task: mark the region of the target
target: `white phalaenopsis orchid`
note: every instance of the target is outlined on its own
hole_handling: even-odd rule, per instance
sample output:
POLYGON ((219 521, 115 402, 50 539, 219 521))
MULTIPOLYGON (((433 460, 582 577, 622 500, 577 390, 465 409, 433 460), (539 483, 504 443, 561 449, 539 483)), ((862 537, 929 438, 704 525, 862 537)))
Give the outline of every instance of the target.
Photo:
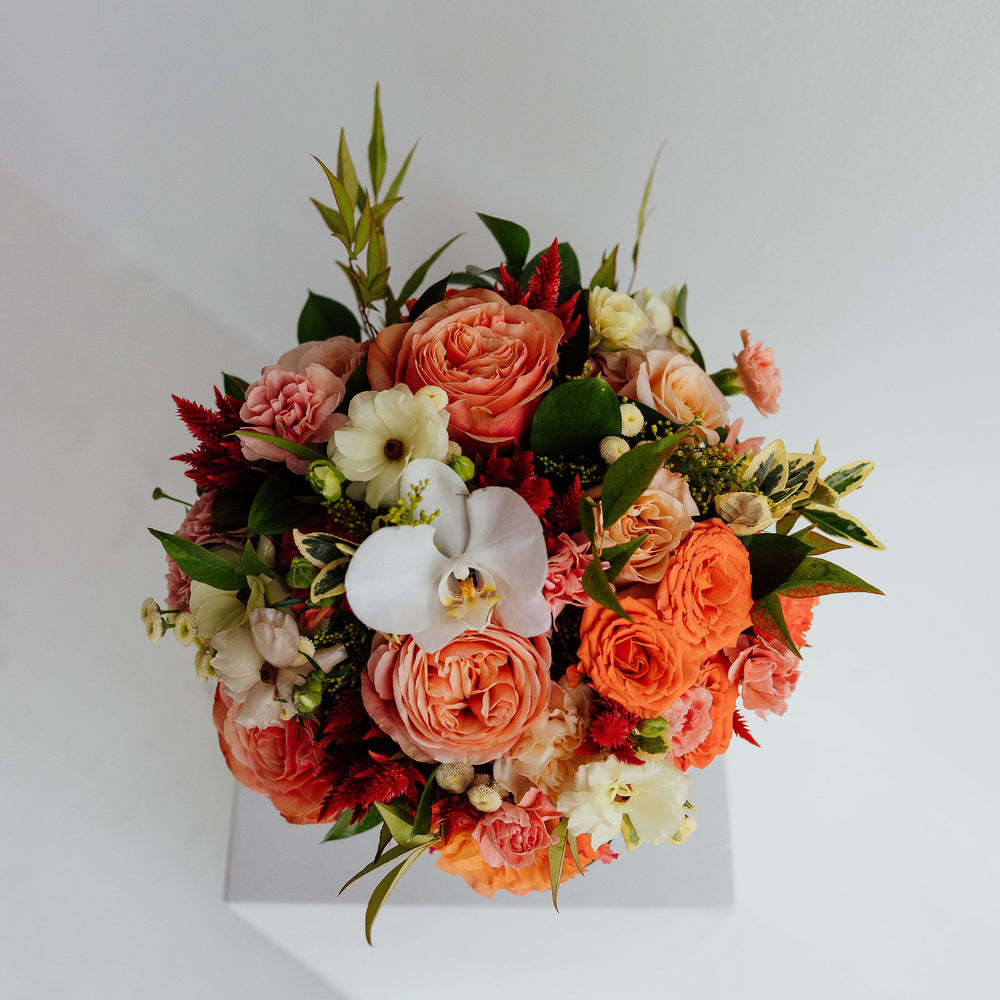
POLYGON ((545 633, 551 625, 551 614, 542 592, 547 573, 547 551, 540 522, 524 499, 506 487, 487 487, 470 493, 461 478, 441 462, 421 458, 408 464, 400 482, 400 495, 406 497, 415 486, 423 490, 414 514, 433 518, 431 523, 382 527, 367 538, 352 557, 345 579, 346 595, 354 615, 369 627, 388 634, 409 634, 427 653, 436 651, 467 630, 483 631, 491 621, 520 636, 531 637, 545 633))

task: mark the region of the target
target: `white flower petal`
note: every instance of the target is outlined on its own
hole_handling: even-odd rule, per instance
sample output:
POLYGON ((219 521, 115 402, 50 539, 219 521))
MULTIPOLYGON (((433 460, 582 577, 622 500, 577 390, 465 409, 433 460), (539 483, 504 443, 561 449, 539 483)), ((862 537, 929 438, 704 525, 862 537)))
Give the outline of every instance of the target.
POLYGON ((415 634, 427 628, 435 616, 444 614, 437 596, 437 584, 451 563, 435 549, 433 525, 383 527, 365 539, 351 560, 345 578, 346 595, 354 614, 368 627, 388 633, 415 634))
POLYGON ((548 570, 548 558, 541 523, 526 501, 510 489, 499 487, 488 487, 476 491, 468 498, 468 516, 470 524, 470 537, 465 552, 470 562, 487 567, 499 582, 503 581, 509 590, 502 592, 505 599, 512 595, 525 604, 542 591, 548 570))
POLYGON ((265 661, 277 667, 284 668, 290 667, 298 657, 299 649, 299 633, 294 619, 288 613, 272 608, 263 608, 250 612, 251 631, 255 645, 265 661))
POLYGON ((275 688, 262 682, 258 682, 248 693, 242 706, 234 717, 234 721, 247 728, 266 728, 271 725, 277 724, 280 720, 281 710, 279 703, 274 700, 275 688))
POLYGON ((334 646, 318 650, 314 653, 313 658, 324 673, 328 673, 337 665, 344 661, 347 657, 346 647, 342 644, 338 644, 334 646))
POLYGON ((400 481, 400 493, 405 496, 414 485, 424 483, 421 503, 418 509, 428 515, 439 512, 432 525, 435 531, 435 541, 439 550, 448 556, 456 557, 467 550, 469 536, 469 517, 466 509, 470 499, 467 486, 451 468, 434 459, 417 459, 409 463, 400 481))
POLYGON ((260 681, 260 670, 264 661, 257 649, 249 630, 242 628, 230 628, 215 635, 213 641, 217 652, 212 659, 212 665, 218 677, 226 686, 237 700, 242 699, 252 686, 260 681))

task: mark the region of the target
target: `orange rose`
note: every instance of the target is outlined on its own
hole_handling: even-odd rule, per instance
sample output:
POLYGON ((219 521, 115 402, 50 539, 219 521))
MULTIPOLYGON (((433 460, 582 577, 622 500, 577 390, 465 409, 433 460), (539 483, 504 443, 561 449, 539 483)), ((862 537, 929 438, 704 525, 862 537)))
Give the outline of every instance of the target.
POLYGON ((492 761, 511 750, 549 709, 551 651, 545 637, 524 638, 492 624, 481 632, 467 631, 434 653, 425 652, 408 635, 399 643, 389 643, 382 635, 376 638, 360 687, 365 707, 375 723, 415 761, 480 764, 492 761))
POLYGON ((689 642, 663 621, 655 603, 648 599, 624 596, 619 599, 631 622, 595 602, 584 611, 580 627, 581 643, 578 653, 581 672, 589 676, 593 688, 600 694, 617 702, 643 718, 653 718, 660 715, 695 682, 704 658, 700 647, 689 642))
POLYGON ((448 394, 449 435, 470 452, 483 452, 524 438, 540 399, 551 386, 559 342, 565 333, 561 322, 551 313, 510 304, 493 291, 473 288, 450 297, 434 305, 413 322, 391 326, 381 331, 368 352, 367 372, 372 389, 381 390, 403 382, 414 392, 426 385, 438 386, 448 394))
POLYGON ((691 765, 704 769, 714 758, 727 750, 733 734, 733 717, 739 690, 738 685, 730 682, 728 673, 729 665, 728 660, 720 656, 715 656, 706 662, 696 682, 711 693, 713 701, 710 710, 712 725, 707 735, 697 747, 682 756, 674 756, 673 763, 684 771, 691 765))
MULTIPOLYGON (((441 845, 437 866, 445 872, 460 875, 474 891, 490 898, 501 888, 521 897, 533 891, 549 891, 550 883, 547 848, 542 848, 535 852, 533 860, 519 868, 489 866, 484 860, 479 846, 471 834, 477 821, 461 814, 448 824, 447 835, 441 845)), ((576 838, 581 865, 585 867, 596 860, 609 863, 615 856, 606 845, 595 851, 587 834, 576 838)), ((570 851, 566 851, 560 883, 564 883, 580 873, 570 851)))
POLYGON ((752 607, 750 566, 747 551, 734 533, 720 519, 712 519, 696 525, 673 553, 666 574, 656 591, 656 602, 666 621, 670 621, 678 635, 692 645, 701 645, 706 656, 711 656, 724 646, 734 646, 741 632, 750 626, 750 611, 752 607))

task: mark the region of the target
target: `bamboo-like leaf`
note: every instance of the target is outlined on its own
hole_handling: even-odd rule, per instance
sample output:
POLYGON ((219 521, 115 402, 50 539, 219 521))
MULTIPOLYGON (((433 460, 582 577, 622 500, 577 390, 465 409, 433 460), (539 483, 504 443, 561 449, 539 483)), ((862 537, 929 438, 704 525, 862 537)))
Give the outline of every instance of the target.
POLYGON ((690 434, 689 428, 684 428, 675 434, 655 442, 647 442, 636 446, 616 460, 608 469, 603 482, 601 499, 603 522, 606 530, 630 509, 660 468, 671 451, 690 434))
POLYGON ((367 246, 375 225, 375 219, 367 198, 366 192, 362 201, 354 242, 354 251, 357 255, 367 246))
POLYGON ((368 244, 366 263, 369 280, 369 287, 371 287, 373 277, 385 269, 387 264, 387 250, 384 238, 377 230, 368 244))
POLYGON ((395 198, 389 198, 377 203, 372 206, 372 212, 378 224, 384 223, 385 218, 391 209, 403 199, 397 197, 395 198))
POLYGON ((526 229, 519 224, 482 213, 476 213, 490 231, 499 244, 507 267, 516 279, 526 261, 530 245, 530 238, 526 229))
POLYGON ((354 290, 360 306, 365 309, 372 304, 372 297, 366 283, 366 278, 363 272, 354 269, 346 265, 341 261, 336 261, 337 265, 347 277, 351 284, 354 290))
POLYGON ((219 590, 230 591, 239 590, 244 584, 245 574, 239 574, 231 563, 200 545, 176 535, 149 528, 149 532, 160 541, 167 555, 171 557, 184 574, 193 580, 204 583, 219 590))
POLYGON ((836 538, 843 538, 855 543, 879 550, 884 550, 884 546, 857 517, 837 508, 820 505, 810 505, 802 509, 802 514, 822 531, 836 538))
POLYGON ((376 803, 377 808, 395 840, 402 845, 409 844, 411 847, 414 835, 413 828, 413 817, 402 807, 390 804, 376 803))
POLYGON ((692 349, 691 357, 703 370, 707 370, 705 362, 701 351, 694 339, 690 334, 686 312, 688 293, 688 286, 684 283, 678 292, 673 311, 675 318, 685 333, 692 349))
POLYGON ((419 799, 413 822, 413 836, 419 836, 426 835, 430 832, 434 794, 436 786, 435 777, 439 764, 427 776, 425 786, 419 799))
POLYGON ((584 590, 593 600, 631 622, 631 617, 627 614, 617 598, 598 557, 594 557, 584 571, 581 581, 584 590))
POLYGON ((385 144, 383 120, 380 105, 380 91, 379 84, 376 84, 375 93, 372 132, 368 150, 369 166, 374 196, 377 201, 380 187, 384 177, 387 160, 387 154, 385 144))
POLYGON ((456 240, 464 234, 460 233, 455 235, 440 247, 426 260, 420 265, 406 281, 399 293, 399 299, 405 302, 417 289, 425 279, 429 269, 445 250, 456 240))
POLYGON ((325 461, 327 456, 320 452, 305 445, 275 436, 246 430, 240 430, 232 433, 241 438, 251 438, 265 442, 282 449, 297 457, 310 461, 325 461))
POLYGON ((351 823, 352 809, 345 809, 327 832, 323 838, 322 843, 348 838, 375 828, 382 823, 381 817, 373 806, 357 823, 351 823))
POLYGON ((341 128, 339 137, 337 173, 353 205, 358 202, 361 189, 357 176, 348 148, 344 129, 341 128))
POLYGON ((419 142, 419 138, 410 150, 405 159, 402 166, 391 183, 386 193, 386 201, 390 201, 399 200, 397 196, 410 164, 413 155, 419 142))
POLYGON ((376 855, 375 859, 350 878, 340 889, 338 895, 343 893, 347 888, 362 878, 384 866, 398 860, 419 849, 422 845, 397 845, 387 850, 384 849, 376 855))
POLYGON ((874 462, 863 460, 839 467, 824 477, 825 483, 842 497, 859 488, 874 468, 874 462))
POLYGON ((816 558, 810 558, 803 561, 791 576, 777 588, 777 592, 788 598, 810 598, 839 593, 860 592, 882 595, 881 591, 848 571, 828 561, 816 558))
POLYGON ((548 865, 553 905, 558 913, 557 900, 567 846, 568 832, 568 817, 563 817, 553 831, 553 835, 558 838, 556 843, 550 845, 547 851, 548 865))
POLYGON ((637 234, 632 253, 633 266, 637 266, 641 240, 647 219, 647 208, 658 163, 665 145, 665 140, 660 146, 654 158, 644 189, 638 216, 637 234))
POLYGON ((388 286, 388 278, 391 269, 387 267, 386 268, 369 277, 369 289, 374 300, 379 300, 385 293, 388 286))
POLYGON ((371 934, 372 926, 383 904, 404 875, 426 849, 428 847, 424 846, 414 851, 399 865, 394 869, 381 881, 372 894, 366 911, 365 926, 367 944, 372 945, 371 934))
POLYGON ((349 237, 347 227, 344 222, 338 211, 311 197, 310 200, 315 206, 330 229, 332 234, 336 236, 349 248, 351 244, 351 238, 349 237))
POLYGON ((601 265, 595 273, 588 286, 591 290, 598 286, 612 289, 616 287, 616 271, 618 247, 617 243, 610 254, 603 257, 601 265))
POLYGON ((580 860, 578 838, 568 835, 567 840, 571 854, 578 870, 582 876, 586 876, 586 870, 580 860))
POLYGON ((325 173, 337 204, 340 216, 346 226, 348 238, 353 241, 355 233, 354 213, 355 209, 354 199, 350 197, 343 183, 319 158, 314 156, 317 163, 321 166, 325 173))

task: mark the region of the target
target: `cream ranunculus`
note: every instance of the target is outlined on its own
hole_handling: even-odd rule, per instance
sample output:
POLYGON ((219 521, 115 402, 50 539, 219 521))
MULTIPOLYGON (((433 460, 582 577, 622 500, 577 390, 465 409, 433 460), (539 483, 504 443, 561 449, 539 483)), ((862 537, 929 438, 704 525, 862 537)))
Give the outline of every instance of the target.
POLYGON ((596 286, 590 293, 588 308, 591 330, 590 346, 592 350, 602 349, 621 350, 631 348, 644 350, 655 333, 655 329, 645 311, 627 294, 596 286))
POLYGON ((625 817, 631 822, 640 842, 659 844, 669 842, 682 826, 685 817, 684 806, 690 787, 690 777, 666 760, 650 760, 642 765, 628 765, 612 755, 605 760, 587 763, 576 771, 572 785, 558 796, 557 809, 569 817, 569 835, 588 834, 594 847, 610 842, 620 831, 625 817))
POLYGON ((432 398, 412 392, 406 385, 398 385, 385 390, 361 392, 351 400, 348 412, 349 424, 335 432, 328 446, 329 457, 352 483, 367 484, 362 494, 370 507, 393 503, 400 498, 398 483, 409 461, 424 458, 444 461, 448 453, 448 412, 437 408, 432 398))

